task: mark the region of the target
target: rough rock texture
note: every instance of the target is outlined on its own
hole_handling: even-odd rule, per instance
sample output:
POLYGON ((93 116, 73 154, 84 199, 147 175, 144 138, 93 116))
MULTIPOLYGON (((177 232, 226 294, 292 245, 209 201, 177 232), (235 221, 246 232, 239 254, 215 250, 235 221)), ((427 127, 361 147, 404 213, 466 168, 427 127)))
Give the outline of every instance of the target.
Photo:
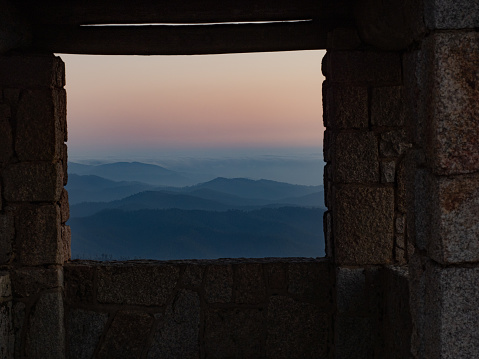
POLYGON ((443 0, 425 0, 425 6, 426 24, 429 29, 456 29, 475 28, 479 27, 479 1, 475 0, 457 0, 453 1, 443 0))
POLYGON ((479 33, 474 31, 466 33, 436 33, 427 38, 426 49, 429 60, 428 65, 431 70, 429 74, 430 89, 429 112, 430 129, 428 136, 429 152, 434 172, 443 175, 457 174, 474 172, 479 170, 479 123, 479 100, 479 71, 479 33))
POLYGON ((94 353, 107 322, 109 314, 98 312, 77 309, 75 310, 71 310, 68 316, 67 329, 67 358, 84 359, 88 359, 93 358, 94 353))
POLYGON ((325 357, 328 351, 330 336, 329 316, 325 313, 321 312, 311 304, 297 302, 292 299, 280 296, 276 296, 271 298, 268 304, 267 311, 267 324, 268 336, 266 344, 266 354, 268 358, 302 358, 325 357), (301 341, 302 345, 298 345, 301 341))
POLYGON ((112 267, 108 266, 100 267, 98 273, 98 301, 104 303, 132 304, 137 305, 161 305, 166 304, 168 298, 172 295, 179 278, 179 268, 172 265, 165 265, 158 266, 124 266, 112 267), (156 286, 151 284, 156 282, 156 286))
POLYGON ((35 206, 31 205, 19 207, 17 218, 15 225, 18 256, 18 260, 22 265, 31 266, 46 264, 63 264, 61 235, 60 216, 59 206, 55 204, 50 205, 41 205, 35 206))
POLYGON ((59 268, 23 267, 12 272, 12 279, 15 283, 14 290, 14 294, 18 297, 27 297, 36 295, 46 289, 62 288, 63 284, 63 269, 59 268))
POLYGON ((368 91, 367 87, 357 87, 350 86, 332 85, 326 92, 325 111, 329 120, 324 124, 330 128, 338 129, 351 128, 367 128, 369 123, 368 116, 368 91))
POLYGON ((153 322, 153 317, 143 312, 131 311, 120 311, 115 316, 107 332, 103 343, 96 357, 99 358, 114 358, 123 359, 130 358, 139 358, 144 348, 147 337, 153 322))
POLYGON ((394 231, 394 192, 392 188, 375 188, 350 185, 338 187, 335 191, 335 206, 333 212, 336 223, 334 230, 336 261, 341 264, 359 265, 364 264, 382 264, 391 262, 394 231))
POLYGON ((335 182, 344 183, 374 183, 379 181, 378 143, 374 134, 370 132, 348 132, 338 134, 335 140, 335 148, 332 162, 333 166, 333 176, 335 182))
POLYGON ((155 335, 153 343, 148 352, 148 358, 161 358, 168 359, 183 358, 187 359, 199 358, 200 351, 199 346, 200 313, 201 309, 199 296, 196 292, 184 290, 178 293, 171 306, 168 307, 165 314, 155 335))
POLYGON ((41 296, 33 309, 33 313, 30 316, 30 321, 27 334, 26 347, 26 353, 28 358, 54 358, 63 359, 65 356, 65 342, 64 319, 64 313, 62 295, 60 292, 45 293, 41 296))
POLYGON ((232 275, 232 270, 231 266, 211 266, 207 268, 206 275, 205 297, 208 302, 216 302, 221 303, 230 302, 232 297, 233 288, 232 275))

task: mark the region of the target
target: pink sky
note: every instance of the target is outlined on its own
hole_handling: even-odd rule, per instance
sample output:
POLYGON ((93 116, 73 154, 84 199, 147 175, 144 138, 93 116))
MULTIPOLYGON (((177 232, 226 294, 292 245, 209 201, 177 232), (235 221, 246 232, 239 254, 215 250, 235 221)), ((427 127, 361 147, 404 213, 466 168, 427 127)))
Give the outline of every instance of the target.
POLYGON ((321 147, 323 133, 321 99, 321 61, 324 51, 293 52, 203 56, 140 57, 136 56, 88 56, 60 55, 66 64, 67 78, 69 147, 71 152, 97 148, 102 149, 128 148, 135 149, 241 147, 321 147))

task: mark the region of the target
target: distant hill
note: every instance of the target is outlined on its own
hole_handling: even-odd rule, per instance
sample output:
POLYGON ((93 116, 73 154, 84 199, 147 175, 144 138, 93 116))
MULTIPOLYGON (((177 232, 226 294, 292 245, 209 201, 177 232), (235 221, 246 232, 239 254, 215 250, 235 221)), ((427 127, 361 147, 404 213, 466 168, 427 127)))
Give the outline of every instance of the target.
POLYGON ((181 173, 169 170, 161 166, 136 162, 119 162, 97 165, 84 165, 72 162, 69 162, 69 173, 83 175, 95 175, 107 179, 118 181, 134 181, 141 182, 152 185, 173 186, 184 186, 194 184, 195 180, 181 173))
POLYGON ((213 180, 183 189, 183 191, 193 191, 197 189, 210 189, 229 194, 246 198, 250 198, 274 200, 279 200, 283 198, 290 197, 302 196, 321 191, 323 187, 321 186, 310 186, 296 185, 264 179, 258 180, 254 180, 243 178, 237 178, 229 179, 220 177, 213 180))
POLYGON ((139 182, 115 181, 92 175, 83 175, 69 174, 68 183, 66 187, 69 193, 69 200, 71 205, 83 202, 107 202, 127 197, 134 194, 153 188, 154 186, 139 182))
POLYGON ((221 212, 181 210, 177 209, 128 211, 114 210, 106 210, 89 217, 70 219, 70 225, 75 229, 72 233, 72 253, 83 258, 96 258, 102 255, 114 259, 128 258, 165 259, 244 257, 281 257, 296 256, 315 257, 324 255, 324 242, 322 238, 322 220, 323 210, 294 207, 273 209, 262 209, 254 211, 229 211, 221 212))

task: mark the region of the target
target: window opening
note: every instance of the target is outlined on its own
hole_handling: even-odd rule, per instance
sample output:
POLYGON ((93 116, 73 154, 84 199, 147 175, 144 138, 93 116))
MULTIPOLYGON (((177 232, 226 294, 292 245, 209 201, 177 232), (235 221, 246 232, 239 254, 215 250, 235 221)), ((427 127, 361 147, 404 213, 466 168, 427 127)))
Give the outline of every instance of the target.
POLYGON ((71 216, 68 223, 72 229, 72 257, 86 259, 209 259, 229 257, 324 257, 322 221, 324 206, 322 182, 322 122, 320 65, 324 50, 275 53, 156 57, 61 55, 66 64, 68 101, 69 151, 69 181, 66 187, 69 192, 71 216))

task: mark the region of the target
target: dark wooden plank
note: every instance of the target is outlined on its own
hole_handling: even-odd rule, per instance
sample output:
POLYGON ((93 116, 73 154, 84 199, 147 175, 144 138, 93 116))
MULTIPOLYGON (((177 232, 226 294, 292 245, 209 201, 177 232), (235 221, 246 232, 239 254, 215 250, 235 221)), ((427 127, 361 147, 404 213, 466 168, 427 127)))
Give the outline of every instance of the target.
POLYGON ((332 13, 346 10, 342 3, 346 0, 201 0, 42 0, 9 0, 14 2, 30 19, 33 24, 55 24, 72 25, 95 24, 124 24, 141 23, 145 24, 158 23, 207 23, 230 22, 273 21, 310 19, 329 19, 332 13))
POLYGON ((207 54, 282 51, 320 49, 326 47, 326 32, 315 22, 298 22, 296 23, 279 23, 257 24, 225 25, 155 26, 123 26, 77 27, 43 26, 35 29, 33 43, 34 50, 58 53, 115 55, 182 55, 207 54))

